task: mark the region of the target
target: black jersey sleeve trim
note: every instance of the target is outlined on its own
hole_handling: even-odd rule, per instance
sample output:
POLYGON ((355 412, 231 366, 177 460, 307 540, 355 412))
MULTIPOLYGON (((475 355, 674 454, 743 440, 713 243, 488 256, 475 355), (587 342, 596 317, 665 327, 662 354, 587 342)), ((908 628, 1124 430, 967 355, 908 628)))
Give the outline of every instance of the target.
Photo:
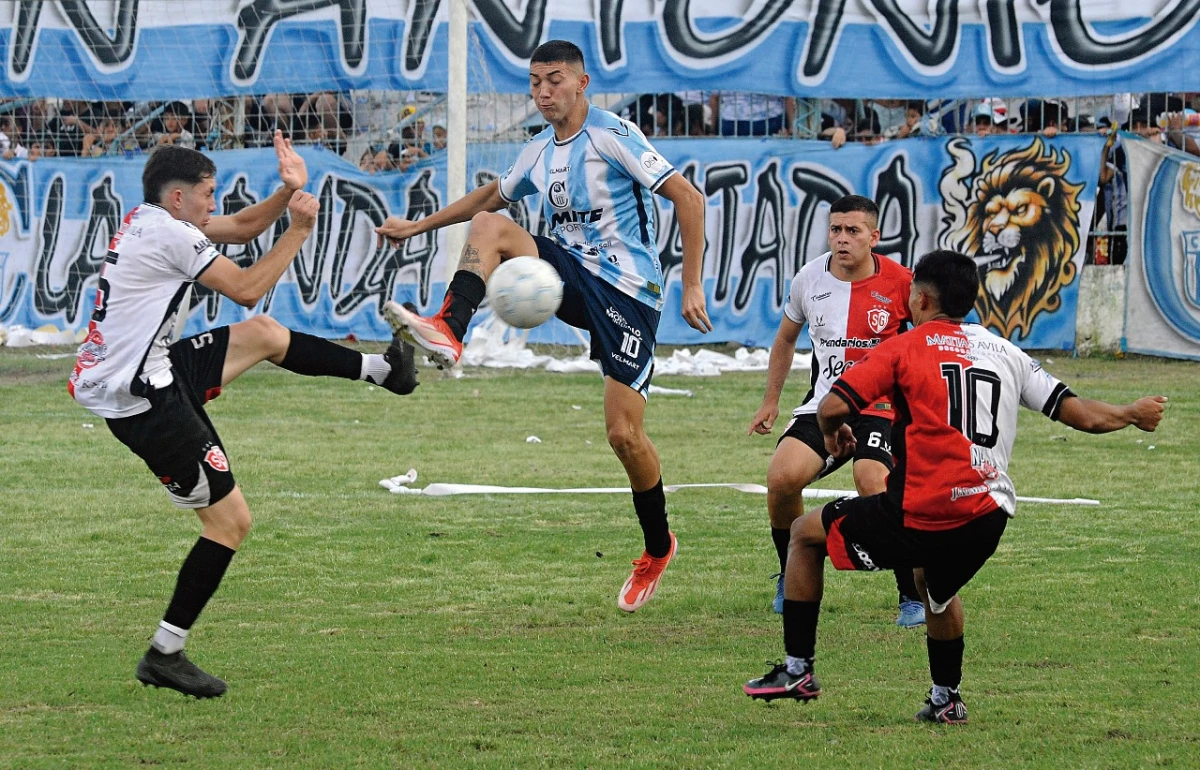
POLYGON ((1060 409, 1062 404, 1065 399, 1076 396, 1066 384, 1060 382, 1055 388, 1050 397, 1043 407, 1042 412, 1048 417, 1053 420, 1058 421, 1060 409))
POLYGON ((846 383, 840 379, 831 386, 830 393, 837 395, 845 401, 851 408, 854 412, 859 412, 868 407, 869 403, 858 394, 846 383))
POLYGON ((673 168, 665 174, 650 187, 650 191, 656 193, 665 181, 678 172, 673 168))
POLYGON ((198 280, 203 273, 216 262, 218 258, 223 255, 219 254, 215 256, 200 269, 192 278, 193 281, 198 280))

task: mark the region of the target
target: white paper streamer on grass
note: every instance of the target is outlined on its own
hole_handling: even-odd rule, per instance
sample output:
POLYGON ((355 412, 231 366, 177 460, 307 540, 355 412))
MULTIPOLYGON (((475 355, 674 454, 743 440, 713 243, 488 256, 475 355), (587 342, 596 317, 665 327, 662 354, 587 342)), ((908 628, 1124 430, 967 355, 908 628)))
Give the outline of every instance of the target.
MULTIPOLYGON (((416 481, 416 469, 410 469, 409 473, 379 481, 380 486, 395 494, 443 496, 486 494, 631 494, 629 487, 586 488, 553 488, 441 483, 430 484, 423 488, 411 488, 406 485, 416 481)), ((761 484, 725 482, 664 485, 664 492, 674 492, 682 489, 705 488, 727 488, 745 493, 765 495, 768 489, 761 484)), ((1017 500, 1022 502, 1069 505, 1100 505, 1100 501, 1083 498, 1071 498, 1065 499, 1017 496, 1017 500)), ((803 491, 804 499, 826 499, 840 497, 854 497, 858 494, 852 490, 842 490, 809 488, 803 491)))

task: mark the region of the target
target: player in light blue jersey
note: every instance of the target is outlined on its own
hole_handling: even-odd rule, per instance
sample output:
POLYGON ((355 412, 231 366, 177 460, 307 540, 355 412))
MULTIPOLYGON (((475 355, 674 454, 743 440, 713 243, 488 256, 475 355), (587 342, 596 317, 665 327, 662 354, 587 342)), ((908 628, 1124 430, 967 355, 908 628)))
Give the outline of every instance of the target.
POLYGON ((584 94, 589 82, 581 49, 568 41, 554 40, 537 47, 530 61, 530 93, 550 126, 527 144, 514 164, 500 179, 477 189, 433 215, 414 222, 390 216, 376 232, 396 245, 416 235, 458 222, 471 221, 466 244, 439 314, 426 318, 392 301, 383 310, 395 330, 428 351, 438 366, 452 366, 459 359, 467 326, 485 295, 487 276, 506 258, 536 255, 552 264, 565 282, 559 319, 591 333, 591 357, 599 361, 605 377, 604 405, 608 440, 630 479, 635 510, 643 531, 645 551, 618 595, 618 607, 632 613, 651 598, 678 545, 669 529, 658 454, 642 425, 652 369, 656 332, 664 297, 663 277, 657 249, 652 192, 660 194, 676 206, 683 247, 681 314, 690 326, 704 333, 711 331, 701 279, 704 244, 704 196, 657 153, 635 125, 591 105, 584 94), (543 195, 543 214, 551 237, 533 236, 497 211, 534 192, 543 195))

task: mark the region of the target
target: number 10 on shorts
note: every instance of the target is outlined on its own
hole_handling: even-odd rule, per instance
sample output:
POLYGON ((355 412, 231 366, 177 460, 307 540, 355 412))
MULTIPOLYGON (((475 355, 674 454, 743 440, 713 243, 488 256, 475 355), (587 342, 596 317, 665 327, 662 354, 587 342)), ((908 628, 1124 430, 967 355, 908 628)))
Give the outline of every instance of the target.
POLYGON ((631 358, 636 359, 640 353, 641 339, 627 332, 623 332, 623 339, 621 345, 621 352, 631 358))

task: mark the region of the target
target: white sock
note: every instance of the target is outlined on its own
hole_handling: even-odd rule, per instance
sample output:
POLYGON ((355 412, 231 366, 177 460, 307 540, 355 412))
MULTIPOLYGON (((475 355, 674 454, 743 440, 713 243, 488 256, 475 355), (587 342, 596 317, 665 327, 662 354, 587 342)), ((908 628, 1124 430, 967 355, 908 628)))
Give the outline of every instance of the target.
POLYGON ((183 650, 189 631, 175 626, 164 621, 161 621, 151 643, 154 648, 165 654, 173 654, 183 650))
POLYGON ((807 672, 809 668, 809 664, 808 659, 790 656, 786 656, 786 661, 788 673, 794 676, 800 676, 807 672))
POLYGON ((359 379, 371 382, 377 385, 381 385, 391 371, 391 366, 384 358, 383 354, 362 354, 362 367, 359 379))
POLYGON ((958 688, 954 688, 939 686, 935 684, 932 688, 930 699, 934 706, 942 706, 949 702, 951 694, 958 694, 958 688))

